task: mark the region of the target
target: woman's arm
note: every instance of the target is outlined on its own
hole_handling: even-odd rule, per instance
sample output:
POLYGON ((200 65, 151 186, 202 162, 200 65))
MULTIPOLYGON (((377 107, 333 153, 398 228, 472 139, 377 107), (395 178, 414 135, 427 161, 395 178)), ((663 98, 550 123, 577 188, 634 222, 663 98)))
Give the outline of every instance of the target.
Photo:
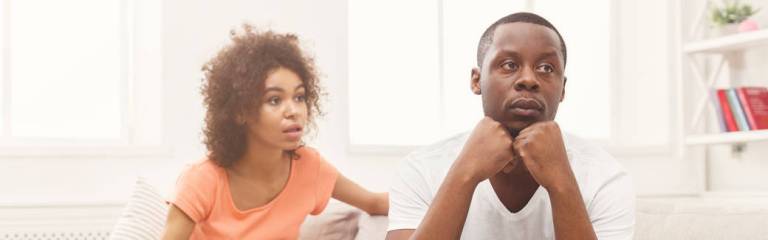
POLYGON ((194 221, 190 218, 182 211, 174 205, 171 205, 169 212, 164 234, 163 239, 167 240, 188 239, 195 225, 194 221))
POLYGON ((388 193, 385 192, 381 193, 374 193, 367 190, 358 185, 347 178, 340 174, 337 179, 333 190, 332 197, 336 199, 361 209, 371 215, 387 215, 389 207, 388 197, 388 193))

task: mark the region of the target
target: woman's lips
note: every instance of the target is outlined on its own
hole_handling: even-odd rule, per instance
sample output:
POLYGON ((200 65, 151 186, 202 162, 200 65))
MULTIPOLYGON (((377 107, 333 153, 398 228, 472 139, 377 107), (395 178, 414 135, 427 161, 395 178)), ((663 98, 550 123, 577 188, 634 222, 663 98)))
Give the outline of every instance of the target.
POLYGON ((299 125, 291 125, 283 130, 283 134, 285 134, 288 139, 292 141, 296 141, 300 139, 301 138, 303 134, 303 130, 301 126, 299 125))
POLYGON ((289 140, 294 141, 299 140, 303 134, 303 131, 299 129, 300 130, 285 131, 283 132, 289 140))

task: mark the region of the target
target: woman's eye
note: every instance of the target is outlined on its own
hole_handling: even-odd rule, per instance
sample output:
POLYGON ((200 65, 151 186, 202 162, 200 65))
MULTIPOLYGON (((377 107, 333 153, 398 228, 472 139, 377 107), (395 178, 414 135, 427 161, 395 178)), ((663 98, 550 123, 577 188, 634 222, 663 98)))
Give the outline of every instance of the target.
POLYGON ((537 69, 538 72, 550 73, 554 72, 554 67, 548 64, 545 64, 538 66, 537 69))
POLYGON ((305 102, 306 100, 306 96, 304 95, 300 95, 295 97, 295 101, 300 102, 305 102))
POLYGON ((269 103, 267 104, 274 105, 278 105, 280 102, 280 98, 276 97, 273 97, 269 98, 267 102, 269 103))
POLYGON ((516 63, 512 62, 505 62, 502 64, 502 68, 506 70, 512 71, 516 71, 518 68, 519 67, 516 63))

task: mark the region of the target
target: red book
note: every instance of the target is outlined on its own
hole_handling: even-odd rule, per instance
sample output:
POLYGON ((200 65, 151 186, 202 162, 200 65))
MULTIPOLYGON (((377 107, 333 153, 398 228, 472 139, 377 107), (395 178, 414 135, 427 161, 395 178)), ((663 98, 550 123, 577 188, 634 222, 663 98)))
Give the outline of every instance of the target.
POLYGON ((740 98, 749 124, 751 129, 759 130, 762 129, 768 129, 768 88, 764 87, 743 87, 738 89, 739 98, 740 98))
POLYGON ((732 111, 727 98, 726 93, 726 89, 719 89, 718 88, 717 93, 718 100, 722 109, 722 112, 723 116, 722 116, 725 120, 727 131, 730 132, 739 131, 732 113, 732 111))

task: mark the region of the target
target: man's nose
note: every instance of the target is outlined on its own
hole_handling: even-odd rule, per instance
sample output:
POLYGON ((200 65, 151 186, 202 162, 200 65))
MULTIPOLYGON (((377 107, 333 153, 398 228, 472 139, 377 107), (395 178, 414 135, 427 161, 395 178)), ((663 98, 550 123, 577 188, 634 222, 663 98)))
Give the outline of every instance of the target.
POLYGON ((534 71, 533 71, 529 68, 524 68, 519 78, 515 80, 514 85, 515 90, 520 91, 524 90, 529 91, 538 91, 540 86, 538 81, 536 78, 534 71))

